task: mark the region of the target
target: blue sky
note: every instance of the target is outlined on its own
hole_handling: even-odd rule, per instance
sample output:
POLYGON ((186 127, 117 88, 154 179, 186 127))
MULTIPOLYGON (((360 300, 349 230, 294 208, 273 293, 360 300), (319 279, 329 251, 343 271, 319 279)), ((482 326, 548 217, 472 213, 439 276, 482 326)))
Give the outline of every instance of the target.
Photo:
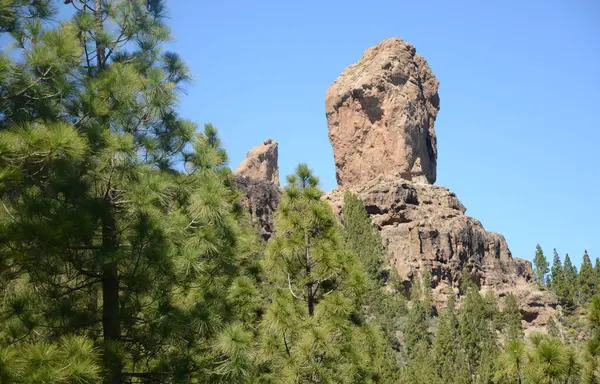
POLYGON ((600 135, 598 116, 600 109, 600 3, 594 0, 534 1, 338 1, 190 1, 176 0, 168 2, 175 40, 170 46, 185 57, 196 80, 181 104, 181 114, 200 123, 212 122, 220 131, 233 169, 250 149, 268 137, 280 142, 280 171, 282 179, 300 162, 306 162, 315 170, 327 192, 336 186, 332 151, 328 141, 324 105, 325 91, 345 67, 359 60, 364 50, 388 37, 397 36, 411 42, 426 59, 440 82, 441 109, 435 126, 438 137, 438 183, 457 193, 470 215, 480 220, 487 230, 504 233, 514 256, 531 259, 539 242, 550 259, 555 246, 563 258, 567 251, 578 265, 586 247, 593 258, 600 257, 600 163, 596 153, 600 135))

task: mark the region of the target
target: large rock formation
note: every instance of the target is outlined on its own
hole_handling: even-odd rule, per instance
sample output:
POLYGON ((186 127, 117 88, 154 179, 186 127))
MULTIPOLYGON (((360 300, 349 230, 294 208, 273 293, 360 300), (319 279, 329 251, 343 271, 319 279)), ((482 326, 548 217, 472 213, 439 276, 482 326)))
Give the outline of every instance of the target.
POLYGON ((274 229, 274 216, 279 200, 280 193, 279 189, 278 154, 278 143, 268 138, 261 144, 249 151, 246 157, 240 164, 234 173, 236 182, 238 188, 245 196, 243 203, 249 210, 251 221, 258 229, 261 235, 265 240, 269 239, 274 229))
POLYGON ((245 158, 234 172, 235 175, 244 176, 256 180, 270 181, 276 185, 279 185, 278 159, 278 143, 270 139, 266 139, 263 143, 252 149, 248 152, 245 158))
POLYGON ((442 307, 450 292, 458 293, 463 269, 467 270, 482 292, 492 291, 501 297, 512 291, 516 294, 523 316, 528 325, 544 325, 554 311, 556 299, 546 292, 540 291, 535 284, 531 264, 527 261, 513 258, 503 235, 486 231, 478 220, 465 215, 466 210, 455 194, 443 187, 431 185, 435 180, 437 151, 434 123, 439 107, 438 83, 424 59, 416 54, 413 46, 398 39, 388 39, 368 50, 357 64, 349 66, 327 91, 326 107, 330 140, 334 151, 339 188, 326 196, 337 213, 342 212, 343 191, 350 188, 365 202, 367 211, 380 231, 392 265, 409 291, 414 279, 420 278, 426 268, 432 272, 432 287, 437 306, 442 307))
POLYGON ((344 187, 359 185, 382 174, 413 181, 435 183, 437 150, 434 122, 439 109, 438 82, 424 58, 417 54, 413 46, 398 38, 391 38, 367 50, 359 62, 346 68, 326 93, 326 111, 330 140, 333 147, 338 185, 344 187))
MULTIPOLYGON (((420 279, 425 269, 431 270, 433 295, 437 307, 443 307, 450 293, 458 294, 464 267, 468 270, 472 279, 482 292, 492 291, 501 298, 511 291, 517 296, 525 320, 532 325, 544 325, 552 313, 557 301, 546 293, 538 290, 533 283, 535 279, 530 262, 513 258, 504 237, 498 233, 487 232, 479 221, 465 214, 466 209, 454 193, 443 187, 396 179, 388 177, 377 177, 368 182, 350 189, 364 201, 366 209, 380 232, 389 256, 389 262, 394 267, 408 294, 414 279, 420 279)), ((343 209, 343 188, 333 191, 325 197, 330 203, 336 213, 341 214, 343 209)))

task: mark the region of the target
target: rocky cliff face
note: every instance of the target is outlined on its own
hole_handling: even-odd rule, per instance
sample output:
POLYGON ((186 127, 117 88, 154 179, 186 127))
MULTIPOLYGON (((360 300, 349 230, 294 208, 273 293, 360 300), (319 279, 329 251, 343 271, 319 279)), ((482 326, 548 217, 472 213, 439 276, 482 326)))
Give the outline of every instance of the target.
POLYGON ((516 295, 524 318, 528 325, 544 325, 554 310, 556 299, 546 292, 540 291, 535 284, 531 264, 527 261, 513 258, 503 235, 486 231, 478 220, 465 215, 466 209, 454 193, 443 187, 431 185, 435 180, 437 151, 434 123, 439 107, 438 82, 424 59, 416 53, 414 46, 393 37, 367 50, 361 60, 347 68, 328 90, 326 98, 326 107, 330 140, 334 151, 339 187, 325 197, 339 214, 342 210, 343 192, 349 188, 363 200, 374 224, 379 228, 392 265, 398 273, 408 292, 413 282, 427 269, 432 272, 432 287, 437 306, 442 307, 449 294, 458 292, 463 268, 467 270, 482 292, 492 291, 501 297, 512 291, 516 295))
POLYGON ((249 151, 246 157, 240 164, 234 173, 235 178, 238 189, 244 194, 243 204, 248 208, 252 224, 256 226, 264 239, 268 240, 273 232, 274 228, 274 216, 279 200, 280 193, 279 189, 278 154, 278 143, 268 138, 266 141, 249 151))
POLYGON ((326 95, 326 112, 330 139, 334 152, 337 179, 339 187, 349 187, 359 185, 381 175, 421 182, 434 183, 436 178, 437 145, 434 124, 439 109, 438 82, 424 58, 417 54, 413 46, 397 38, 391 38, 367 50, 357 63, 349 66, 331 86, 326 95))
POLYGON ((270 139, 266 139, 263 143, 252 149, 248 152, 245 158, 234 172, 235 175, 248 177, 249 179, 268 181, 273 183, 278 186, 279 184, 278 159, 278 143, 270 139))

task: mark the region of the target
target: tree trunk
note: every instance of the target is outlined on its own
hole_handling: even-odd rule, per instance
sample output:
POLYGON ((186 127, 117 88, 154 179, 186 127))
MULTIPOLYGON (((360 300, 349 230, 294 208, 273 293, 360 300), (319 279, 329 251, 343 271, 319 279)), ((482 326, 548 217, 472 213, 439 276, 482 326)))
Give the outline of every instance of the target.
MULTIPOLYGON (((94 0, 94 9, 93 13, 96 20, 98 31, 103 31, 103 21, 101 4, 101 0, 94 0)), ((104 48, 100 42, 97 40, 95 41, 96 47, 96 53, 97 67, 99 71, 104 65, 105 63, 105 52, 104 48)))
POLYGON ((305 246, 306 268, 306 273, 308 281, 306 285, 307 301, 309 316, 313 316, 314 312, 314 300, 313 283, 311 279, 311 265, 309 244, 308 233, 305 233, 305 246))
MULTIPOLYGON (((119 296, 119 283, 117 267, 117 262, 113 259, 117 246, 117 238, 114 214, 110 206, 103 220, 102 232, 103 244, 102 284, 103 304, 102 322, 103 328, 104 343, 118 342, 120 338, 120 319, 119 296)), ((104 349, 104 362, 105 368, 109 371, 109 375, 105 378, 104 383, 109 384, 120 384, 122 375, 121 370, 121 366, 113 357, 110 348, 106 345, 104 349)))

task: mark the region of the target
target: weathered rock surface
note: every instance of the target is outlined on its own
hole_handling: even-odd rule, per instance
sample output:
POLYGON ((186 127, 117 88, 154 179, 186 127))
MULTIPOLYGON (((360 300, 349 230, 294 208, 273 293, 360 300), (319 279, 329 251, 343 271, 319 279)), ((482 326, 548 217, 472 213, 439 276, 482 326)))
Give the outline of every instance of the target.
POLYGON ((262 180, 271 182, 278 186, 279 184, 278 159, 278 142, 268 139, 248 152, 245 158, 234 172, 235 175, 248 177, 248 178, 256 180, 262 180))
MULTIPOLYGON (((432 275, 433 296, 438 308, 443 307, 450 292, 458 293, 463 268, 468 268, 474 281, 482 292, 493 291, 501 298, 511 291, 516 295, 525 320, 532 325, 544 325, 553 312, 557 300, 546 292, 539 291, 533 283, 535 279, 530 263, 526 260, 514 259, 503 236, 492 232, 487 232, 479 221, 465 214, 466 209, 454 193, 443 187, 401 180, 388 176, 382 176, 350 189, 362 199, 369 214, 380 232, 391 263, 404 283, 405 289, 409 292, 413 279, 420 279, 424 270, 429 269, 432 275)), ((344 187, 333 191, 326 196, 336 213, 340 214, 342 210, 344 187)))
POLYGON ((367 182, 380 175, 390 176, 418 182, 434 183, 436 179, 437 148, 434 122, 439 109, 438 82, 424 58, 417 54, 413 46, 398 38, 390 38, 373 47, 366 50, 360 61, 346 68, 337 80, 331 85, 326 95, 326 112, 330 140, 334 152, 337 182, 340 187, 351 187, 367 182))
POLYGON ((279 202, 280 194, 279 188, 273 183, 269 181, 252 179, 245 176, 236 176, 235 178, 238 189, 243 193, 245 197, 242 202, 247 208, 250 214, 251 221, 258 229, 263 239, 268 240, 271 236, 274 230, 274 216, 279 202))

